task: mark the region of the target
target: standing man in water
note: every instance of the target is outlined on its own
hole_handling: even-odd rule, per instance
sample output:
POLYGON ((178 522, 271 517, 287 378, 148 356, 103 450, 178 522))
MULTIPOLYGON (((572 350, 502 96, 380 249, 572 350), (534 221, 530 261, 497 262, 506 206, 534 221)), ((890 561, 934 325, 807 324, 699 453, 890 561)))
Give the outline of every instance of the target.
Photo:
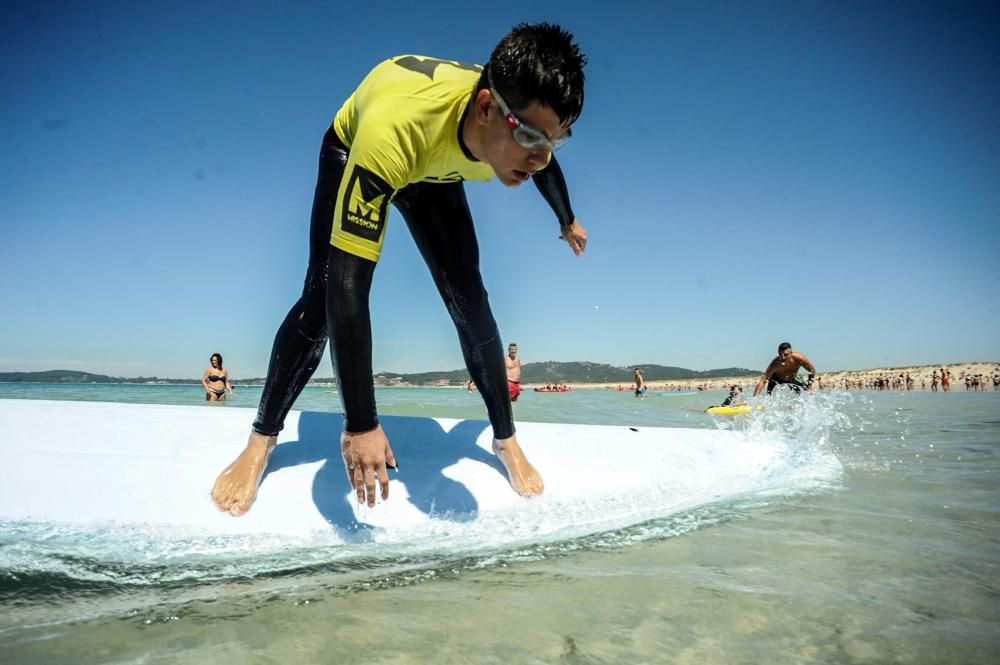
POLYGON ((636 398, 643 398, 646 391, 646 387, 641 369, 635 367, 634 372, 634 376, 635 388, 634 393, 636 398))
POLYGON ((516 342, 508 345, 508 353, 505 359, 507 381, 509 397, 512 402, 516 401, 521 393, 521 360, 517 357, 518 349, 516 342))
POLYGON ((378 422, 373 381, 369 292, 386 231, 390 202, 401 212, 455 324, 468 371, 483 397, 493 430, 493 450, 505 467, 513 490, 526 497, 543 492, 543 479, 526 458, 516 440, 500 337, 480 275, 478 244, 464 189, 464 181, 497 179, 510 188, 532 179, 560 224, 560 237, 578 257, 586 248, 587 234, 572 212, 563 173, 553 154, 569 137, 583 106, 585 58, 571 35, 556 24, 519 24, 499 42, 485 66, 413 55, 396 56, 376 66, 341 107, 323 140, 311 222, 309 262, 302 296, 287 315, 276 336, 258 412, 246 448, 215 482, 211 496, 219 509, 238 516, 249 510, 285 417, 321 360, 328 338, 345 419, 340 439, 345 468, 359 502, 375 503, 377 481, 383 501, 389 497, 388 469, 397 466, 389 441, 378 422))
POLYGON ((787 385, 798 393, 803 389, 811 391, 811 387, 816 375, 815 368, 804 354, 793 351, 790 343, 782 342, 778 347, 778 354, 771 362, 756 386, 754 392, 754 396, 759 395, 766 385, 769 396, 777 385, 787 385), (803 367, 809 372, 807 383, 802 383, 797 376, 798 370, 803 367))

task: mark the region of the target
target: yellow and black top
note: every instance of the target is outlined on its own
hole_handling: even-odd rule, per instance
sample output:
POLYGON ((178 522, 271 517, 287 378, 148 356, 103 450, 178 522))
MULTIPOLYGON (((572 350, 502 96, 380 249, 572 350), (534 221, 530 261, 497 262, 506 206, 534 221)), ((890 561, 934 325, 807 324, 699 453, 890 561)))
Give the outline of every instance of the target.
MULTIPOLYGON (((310 261, 302 295, 282 325, 273 345, 268 378, 253 429, 268 436, 280 432, 287 412, 323 354, 328 334, 348 432, 366 432, 378 426, 372 371, 371 325, 368 302, 375 266, 382 247, 389 205, 393 200, 407 212, 411 232, 453 318, 470 374, 483 396, 495 438, 506 439, 515 433, 498 330, 478 268, 478 245, 462 184, 464 180, 489 180, 495 175, 491 165, 476 160, 462 142, 461 127, 482 70, 481 66, 417 56, 397 56, 374 68, 339 110, 324 139, 311 222, 310 261), (323 251, 327 233, 333 247, 323 251)), ((575 221, 559 162, 550 154, 547 166, 531 178, 563 227, 575 221)))
POLYGON ((395 193, 409 184, 420 182, 440 183, 467 180, 489 181, 495 175, 491 166, 474 158, 461 141, 461 125, 483 67, 478 65, 411 55, 393 57, 377 65, 341 107, 333 122, 333 128, 349 151, 349 159, 337 198, 331 243, 341 250, 372 261, 379 260, 390 201, 395 193))

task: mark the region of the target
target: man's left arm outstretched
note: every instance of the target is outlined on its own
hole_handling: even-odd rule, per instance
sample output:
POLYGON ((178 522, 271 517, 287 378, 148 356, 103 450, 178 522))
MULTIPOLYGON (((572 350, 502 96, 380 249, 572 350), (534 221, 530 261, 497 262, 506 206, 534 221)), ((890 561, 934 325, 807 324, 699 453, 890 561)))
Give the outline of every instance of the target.
POLYGON ((548 165, 542 170, 536 173, 532 179, 545 200, 549 204, 559 221, 561 229, 560 238, 568 243, 575 254, 581 256, 587 244, 587 237, 586 230, 577 220, 570 205, 568 192, 564 175, 554 155, 552 155, 548 165))

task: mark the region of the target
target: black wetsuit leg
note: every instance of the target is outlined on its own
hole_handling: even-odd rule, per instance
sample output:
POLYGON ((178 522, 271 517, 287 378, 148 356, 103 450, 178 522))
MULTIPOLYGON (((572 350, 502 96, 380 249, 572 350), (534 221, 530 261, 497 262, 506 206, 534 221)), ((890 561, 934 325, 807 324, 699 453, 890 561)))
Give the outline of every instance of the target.
POLYGON ((278 331, 274 341, 266 380, 253 429, 261 434, 274 435, 282 429, 286 415, 321 361, 327 337, 326 293, 329 251, 336 197, 348 158, 348 151, 331 127, 324 137, 319 160, 319 171, 311 216, 309 261, 302 295, 288 313, 278 331))
POLYGON ((398 193, 394 202, 402 214, 425 261, 455 325, 466 364, 471 377, 484 400, 495 438, 504 439, 514 435, 512 408, 507 383, 504 356, 498 329, 490 307, 479 269, 479 247, 462 182, 444 184, 419 183, 408 186, 398 193))

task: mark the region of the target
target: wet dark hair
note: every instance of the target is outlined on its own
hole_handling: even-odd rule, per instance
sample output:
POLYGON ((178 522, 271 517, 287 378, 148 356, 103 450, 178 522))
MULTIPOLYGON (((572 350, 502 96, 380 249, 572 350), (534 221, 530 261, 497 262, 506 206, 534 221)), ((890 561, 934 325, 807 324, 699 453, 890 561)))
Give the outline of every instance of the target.
POLYGON ((213 353, 210 357, 210 361, 214 358, 218 358, 219 366, 220 369, 224 368, 223 367, 223 359, 220 353, 213 353))
POLYGON ((783 342, 779 344, 778 348, 778 352, 780 355, 784 351, 792 348, 792 345, 788 342, 783 342))
POLYGON ((477 86, 477 91, 489 88, 488 75, 492 77, 493 84, 512 110, 524 109, 534 101, 553 109, 562 124, 571 124, 581 115, 584 98, 584 67, 587 58, 573 41, 573 35, 557 25, 548 23, 523 23, 514 27, 495 48, 477 86))

